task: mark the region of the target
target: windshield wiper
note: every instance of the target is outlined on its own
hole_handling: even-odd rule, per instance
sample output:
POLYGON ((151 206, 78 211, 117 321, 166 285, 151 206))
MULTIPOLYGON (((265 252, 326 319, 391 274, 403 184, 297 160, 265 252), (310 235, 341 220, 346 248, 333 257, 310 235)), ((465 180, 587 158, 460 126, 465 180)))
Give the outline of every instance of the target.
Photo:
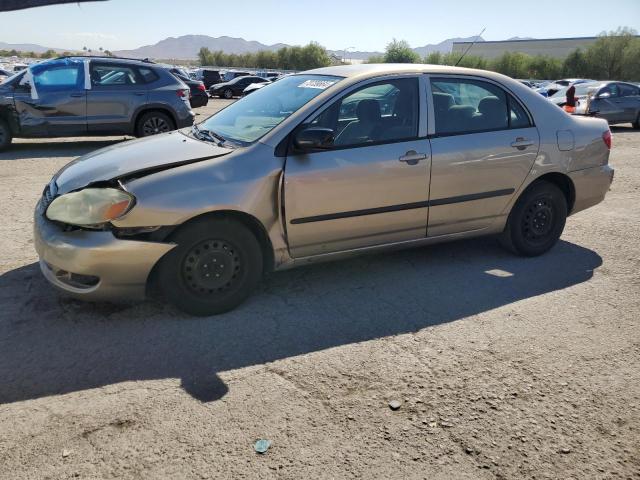
POLYGON ((224 137, 212 131, 204 129, 200 129, 197 125, 194 124, 192 130, 192 131, 197 138, 212 142, 221 147, 226 146, 230 146, 224 137))

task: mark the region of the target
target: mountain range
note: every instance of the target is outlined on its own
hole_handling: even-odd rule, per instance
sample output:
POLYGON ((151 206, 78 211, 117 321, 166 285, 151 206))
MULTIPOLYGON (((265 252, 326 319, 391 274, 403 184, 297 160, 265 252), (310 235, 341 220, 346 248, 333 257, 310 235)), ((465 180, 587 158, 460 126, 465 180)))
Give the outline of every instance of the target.
MULTIPOLYGON (((236 38, 227 36, 215 37, 204 35, 185 35, 177 37, 169 37, 152 45, 146 45, 135 49, 114 51, 114 55, 135 58, 176 59, 184 60, 195 59, 200 48, 205 47, 212 51, 220 50, 225 52, 238 54, 247 53, 253 53, 263 50, 274 51, 290 45, 279 43, 271 45, 264 44, 257 41, 249 41, 242 38, 236 38)), ((478 43, 485 40, 481 37, 457 37, 448 39, 436 44, 429 44, 412 49, 422 57, 434 52, 450 53, 454 42, 472 41, 477 38, 478 43)), ((375 55, 381 55, 383 52, 367 51, 353 51, 348 50, 329 50, 329 54, 356 60, 364 60, 375 55)), ((51 48, 33 44, 11 44, 0 41, 0 49, 24 51, 32 51, 38 53, 42 53, 51 48)), ((57 52, 68 51, 73 51, 73 49, 52 48, 57 52)), ((514 39, 524 39, 515 36, 514 39)))
MULTIPOLYGON (((204 35, 187 35, 178 37, 170 37, 152 45, 143 46, 136 49, 115 51, 116 55, 138 58, 189 59, 197 58, 197 53, 201 47, 205 47, 212 51, 221 50, 225 52, 238 54, 247 53, 254 53, 261 50, 274 51, 289 45, 281 43, 268 45, 255 41, 249 41, 239 38, 225 36, 215 37, 204 35)), ((464 38, 451 38, 437 44, 428 44, 414 49, 421 57, 436 51, 444 53, 450 53, 454 41, 472 41, 477 37, 468 37, 464 38)), ((383 54, 380 52, 370 51, 330 50, 328 52, 339 57, 344 57, 351 59, 365 60, 371 56, 383 54)), ((484 40, 480 37, 478 41, 484 40)))

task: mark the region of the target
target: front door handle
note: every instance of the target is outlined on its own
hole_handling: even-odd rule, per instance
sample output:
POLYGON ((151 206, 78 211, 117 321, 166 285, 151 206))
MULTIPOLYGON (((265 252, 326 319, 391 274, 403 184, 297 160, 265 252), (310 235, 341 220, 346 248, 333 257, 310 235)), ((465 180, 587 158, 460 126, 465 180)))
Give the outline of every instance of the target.
POLYGON ((134 94, 137 96, 141 96, 145 95, 146 92, 135 92, 134 94))
POLYGON ((519 150, 523 150, 535 143, 531 140, 523 137, 517 137, 515 141, 511 143, 511 146, 518 149, 519 150))
POLYGON ((74 98, 79 98, 84 97, 85 94, 83 93, 73 93, 69 95, 74 98))
POLYGON ((416 165, 420 161, 427 158, 427 155, 422 153, 418 153, 414 150, 410 150, 404 155, 397 159, 401 162, 405 162, 409 165, 416 165))

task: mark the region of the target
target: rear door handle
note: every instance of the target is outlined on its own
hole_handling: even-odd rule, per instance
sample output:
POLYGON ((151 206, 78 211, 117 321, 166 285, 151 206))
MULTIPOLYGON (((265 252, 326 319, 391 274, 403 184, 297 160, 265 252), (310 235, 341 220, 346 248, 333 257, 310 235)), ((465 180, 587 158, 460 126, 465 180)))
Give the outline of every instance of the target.
POLYGON ((414 150, 410 150, 404 155, 397 159, 401 162, 405 162, 409 165, 416 165, 420 161, 427 158, 427 155, 422 153, 418 153, 414 150))
POLYGON ((520 150, 523 150, 535 143, 531 140, 523 137, 517 137, 515 141, 511 143, 511 146, 520 150))
POLYGON ((133 93, 137 96, 141 96, 145 95, 146 92, 135 92, 133 93))
POLYGON ((70 96, 76 98, 80 98, 86 95, 83 93, 73 93, 71 94, 70 95, 70 96))

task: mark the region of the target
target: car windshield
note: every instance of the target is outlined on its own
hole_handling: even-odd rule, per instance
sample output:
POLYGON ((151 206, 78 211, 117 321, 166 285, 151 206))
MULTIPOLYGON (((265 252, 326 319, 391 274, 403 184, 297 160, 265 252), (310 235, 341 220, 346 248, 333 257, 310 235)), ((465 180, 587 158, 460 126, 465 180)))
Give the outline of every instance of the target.
POLYGON ((325 90, 340 81, 341 77, 321 75, 306 75, 302 74, 284 78, 277 82, 269 84, 225 108, 200 124, 200 129, 210 131, 231 141, 244 144, 254 142, 270 131, 288 117, 325 90))

